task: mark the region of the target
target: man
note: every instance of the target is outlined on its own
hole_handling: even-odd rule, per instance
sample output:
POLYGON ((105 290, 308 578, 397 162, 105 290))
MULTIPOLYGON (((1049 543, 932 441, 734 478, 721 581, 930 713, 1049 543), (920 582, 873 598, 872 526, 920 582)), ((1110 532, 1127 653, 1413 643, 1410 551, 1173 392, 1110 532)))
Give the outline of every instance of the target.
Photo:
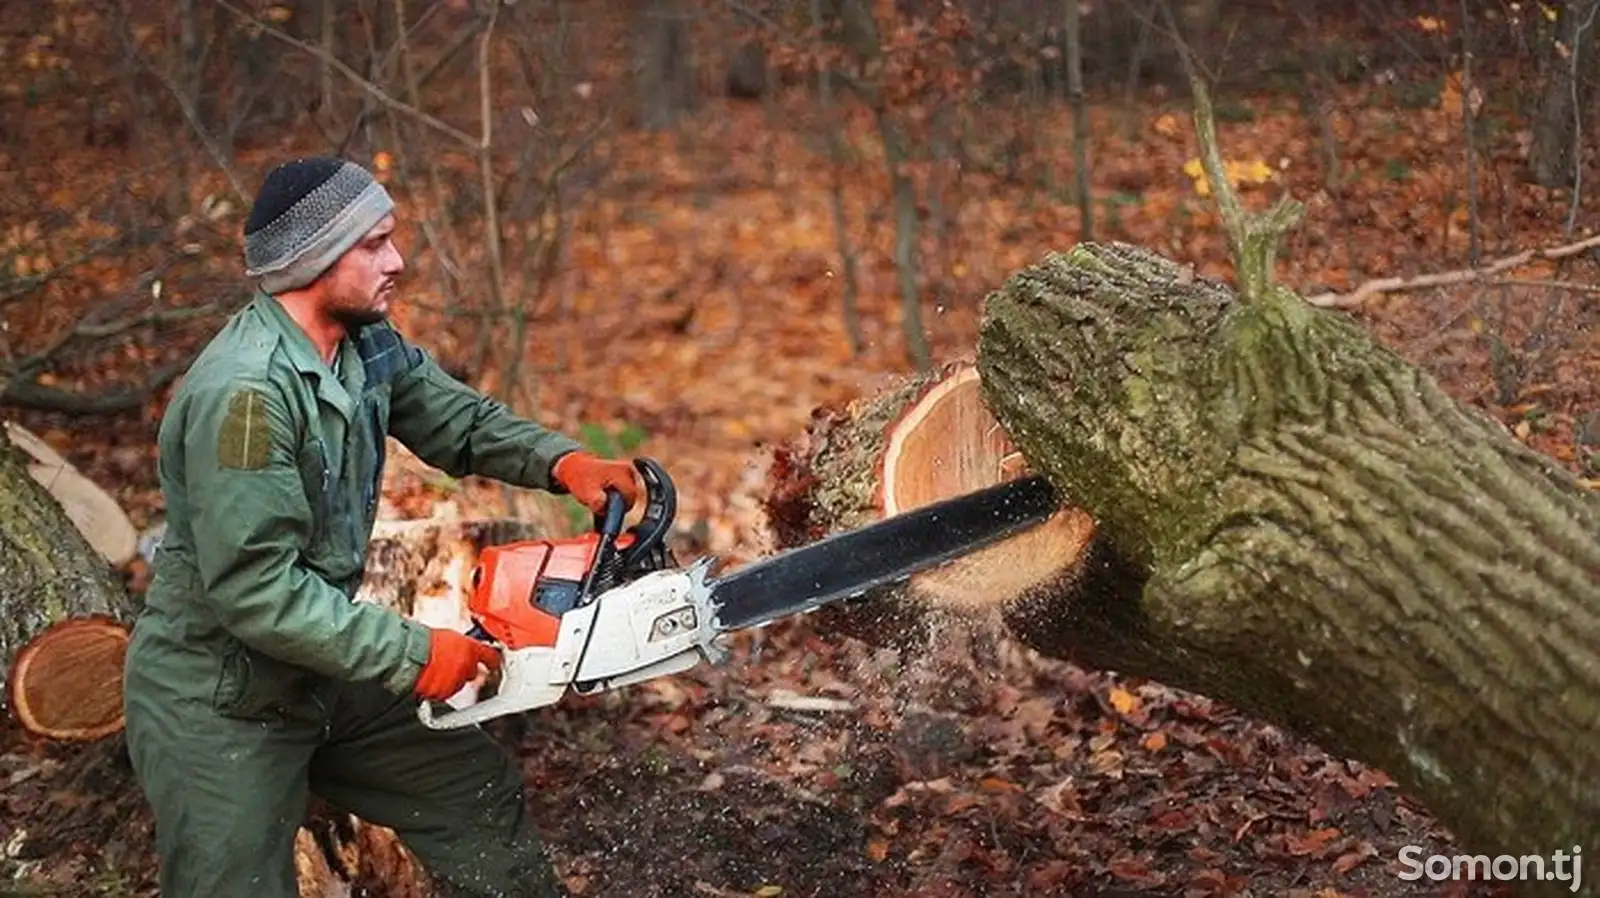
POLYGON ((631 463, 603 460, 451 378, 385 319, 404 263, 393 242, 393 202, 361 166, 333 158, 308 158, 281 165, 266 177, 245 226, 246 274, 260 285, 251 303, 232 317, 193 363, 160 423, 158 464, 169 524, 128 652, 125 675, 126 736, 137 775, 154 811, 163 898, 293 898, 298 894, 291 850, 311 792, 371 822, 392 827, 432 873, 461 896, 546 896, 563 894, 524 809, 521 775, 514 761, 480 729, 434 732, 417 721, 418 701, 446 699, 500 660, 496 650, 454 631, 430 628, 373 604, 353 602, 379 497, 386 434, 453 476, 475 474, 572 496, 598 511, 609 486, 636 504, 641 487, 631 463))

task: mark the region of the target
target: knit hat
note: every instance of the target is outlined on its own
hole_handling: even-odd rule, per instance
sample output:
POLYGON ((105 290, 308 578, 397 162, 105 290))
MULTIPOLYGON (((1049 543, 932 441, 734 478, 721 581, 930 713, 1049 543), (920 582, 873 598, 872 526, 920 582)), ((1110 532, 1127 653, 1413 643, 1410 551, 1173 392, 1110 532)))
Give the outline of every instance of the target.
POLYGON ((355 163, 332 157, 308 157, 285 162, 270 172, 261 186, 244 229, 244 248, 247 276, 258 280, 265 293, 277 293, 309 285, 394 207, 391 197, 366 169, 355 163))

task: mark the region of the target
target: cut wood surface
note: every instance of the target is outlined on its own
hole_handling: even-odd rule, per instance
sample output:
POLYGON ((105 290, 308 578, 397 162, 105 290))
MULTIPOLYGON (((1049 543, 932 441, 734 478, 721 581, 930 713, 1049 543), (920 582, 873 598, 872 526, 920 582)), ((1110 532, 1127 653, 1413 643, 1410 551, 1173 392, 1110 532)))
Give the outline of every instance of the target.
POLYGON ((379 895, 397 898, 431 898, 438 894, 429 875, 392 829, 363 821, 353 816, 335 812, 323 806, 314 806, 308 814, 309 820, 296 834, 294 857, 299 895, 303 898, 351 898, 358 895, 379 895))
POLYGON ((7 676, 7 700, 13 714, 29 733, 60 741, 93 741, 120 731, 123 724, 121 677, 130 630, 122 621, 95 615, 68 619, 42 631, 17 652, 7 676))
MULTIPOLYGON (((1156 254, 1132 246, 1084 244, 1016 273, 986 301, 978 362, 987 403, 1031 463, 1096 520, 1095 550, 1075 588, 1017 604, 1007 616, 1018 634, 1043 653, 1216 697, 1389 774, 1441 820, 1470 851, 1526 856, 1600 843, 1600 543, 1600 497, 1559 464, 1519 443, 1498 421, 1449 397, 1432 378, 1370 338, 1357 324, 1269 284, 1246 298, 1156 254)), ((1531 883, 1565 895, 1568 883, 1531 883)))
MULTIPOLYGON (((778 547, 793 546, 1026 474, 1030 470, 984 403, 978 371, 971 363, 955 362, 927 374, 903 378, 894 385, 841 408, 819 409, 803 436, 779 447, 774 456, 765 508, 778 547)), ((947 614, 996 607, 1071 575, 1095 528, 1092 519, 1081 510, 1065 507, 1044 523, 1000 542, 911 577, 907 582, 878 589, 860 602, 826 607, 815 613, 820 625, 880 646, 917 646, 947 614)))
POLYGON ((463 518, 449 516, 421 519, 376 521, 368 546, 367 566, 356 599, 388 607, 407 617, 435 626, 466 630, 470 625, 466 605, 468 579, 483 547, 535 538, 544 534, 539 525, 512 518, 463 518))

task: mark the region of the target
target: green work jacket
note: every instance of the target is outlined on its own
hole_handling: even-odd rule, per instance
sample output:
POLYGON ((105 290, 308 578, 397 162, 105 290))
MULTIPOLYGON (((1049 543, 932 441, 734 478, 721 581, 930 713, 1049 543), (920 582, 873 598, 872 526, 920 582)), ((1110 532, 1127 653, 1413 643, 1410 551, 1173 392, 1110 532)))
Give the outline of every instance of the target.
POLYGON ((332 681, 377 681, 396 694, 410 691, 429 653, 428 628, 384 607, 352 600, 362 580, 367 546, 379 501, 386 435, 391 435, 426 462, 456 477, 474 474, 529 488, 563 492, 549 477, 554 461, 579 443, 510 412, 505 406, 457 381, 387 322, 368 326, 341 342, 337 364, 330 367, 277 300, 260 292, 249 305, 234 315, 195 360, 163 417, 159 431, 159 475, 166 502, 167 529, 152 564, 153 576, 128 654, 126 685, 131 692, 143 685, 209 703, 229 716, 264 719, 327 712, 318 694, 332 681))

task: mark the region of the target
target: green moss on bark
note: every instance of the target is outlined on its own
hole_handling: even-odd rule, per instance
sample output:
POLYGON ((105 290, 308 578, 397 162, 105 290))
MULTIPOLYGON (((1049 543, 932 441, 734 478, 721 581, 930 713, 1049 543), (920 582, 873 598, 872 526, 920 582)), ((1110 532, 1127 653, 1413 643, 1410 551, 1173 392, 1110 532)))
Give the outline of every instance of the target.
POLYGON ((1153 253, 1124 245, 1083 245, 1018 272, 987 300, 978 363, 987 402, 1029 461, 1099 522, 1105 566, 1133 587, 1058 599, 1055 611, 1033 609, 1021 634, 1045 653, 1156 678, 1224 700, 1394 775, 1470 846, 1517 854, 1600 841, 1600 656, 1600 498, 1557 464, 1515 441, 1497 421, 1451 400, 1436 383, 1338 314, 1308 307, 1283 288, 1269 287, 1249 302, 1153 253))
POLYGON ((0 434, 0 662, 8 669, 15 651, 31 637, 51 623, 72 614, 93 613, 127 619, 132 607, 128 595, 106 562, 81 535, 53 497, 33 479, 27 469, 27 457, 0 434))

